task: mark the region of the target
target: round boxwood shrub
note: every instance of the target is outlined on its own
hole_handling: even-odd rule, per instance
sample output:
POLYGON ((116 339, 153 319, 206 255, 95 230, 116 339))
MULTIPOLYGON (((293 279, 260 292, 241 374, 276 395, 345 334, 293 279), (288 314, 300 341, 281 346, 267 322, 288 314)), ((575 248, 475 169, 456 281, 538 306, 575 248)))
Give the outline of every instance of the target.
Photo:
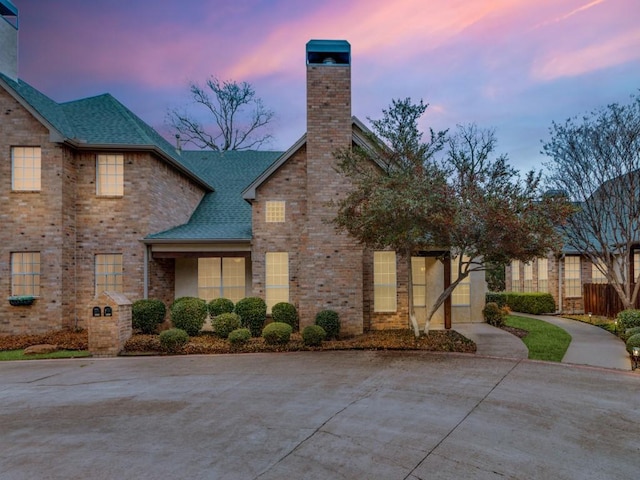
POLYGON ((631 336, 636 334, 640 334, 640 327, 634 327, 632 328, 627 329, 622 333, 620 334, 620 338, 624 341, 626 342, 631 336))
POLYGON ((283 345, 288 343, 292 332, 292 328, 289 324, 282 322, 273 322, 264 327, 262 332, 262 336, 264 339, 266 344, 273 345, 283 345))
POLYGON ((324 310, 319 312, 316 316, 315 320, 315 324, 320 326, 324 329, 326 333, 327 339, 331 339, 338 338, 340 331, 340 322, 338 313, 332 310, 324 310))
POLYGON ((326 331, 321 326, 317 325, 309 325, 303 329, 302 333, 302 337, 304 345, 313 347, 320 346, 326 337, 326 331))
POLYGON ((262 298, 256 297, 247 297, 238 301, 235 306, 234 311, 240 316, 241 320, 242 326, 249 329, 253 337, 258 337, 260 336, 266 320, 266 303, 262 298))
POLYGON ((189 341, 189 336, 186 331, 176 328, 171 328, 173 329, 166 330, 160 333, 159 340, 161 345, 164 350, 170 353, 176 353, 180 352, 183 348, 189 341))
POLYGON ((189 298, 179 299, 172 304, 171 311, 171 320, 174 327, 185 331, 191 336, 198 335, 203 326, 207 316, 207 306, 205 301, 198 298, 193 297, 189 298))
POLYGON ((640 334, 635 334, 631 336, 630 336, 626 342, 626 348, 627 350, 631 355, 633 347, 640 347, 640 334))
POLYGON ((217 298, 210 301, 207 306, 209 314, 212 319, 215 317, 224 313, 229 313, 233 312, 234 308, 234 303, 230 299, 224 298, 217 298))
POLYGON ((624 331, 627 329, 635 327, 640 327, 640 310, 632 309, 628 309, 618 313, 617 317, 616 317, 618 329, 624 331))
POLYGON ((232 313, 222 313, 212 319, 212 325, 214 330, 216 334, 222 338, 228 338, 229 334, 233 331, 241 327, 241 323, 239 315, 232 313))
POLYGON ((143 299, 135 301, 132 305, 132 324, 133 328, 139 330, 145 334, 151 334, 155 333, 158 325, 163 322, 166 312, 165 304, 161 300, 155 299, 143 299))
POLYGON ((276 304, 272 308, 271 314, 274 322, 281 322, 289 324, 292 327, 293 331, 297 331, 299 327, 298 322, 298 314, 296 308, 293 304, 286 302, 281 302, 276 304))
POLYGON ((232 346, 238 346, 243 345, 249 341, 251 337, 251 333, 249 329, 243 328, 234 330, 228 334, 228 339, 232 346))
POLYGON ((489 324, 496 327, 500 327, 504 326, 504 314, 503 310, 499 307, 497 303, 493 302, 488 302, 485 306, 482 311, 485 321, 489 324))

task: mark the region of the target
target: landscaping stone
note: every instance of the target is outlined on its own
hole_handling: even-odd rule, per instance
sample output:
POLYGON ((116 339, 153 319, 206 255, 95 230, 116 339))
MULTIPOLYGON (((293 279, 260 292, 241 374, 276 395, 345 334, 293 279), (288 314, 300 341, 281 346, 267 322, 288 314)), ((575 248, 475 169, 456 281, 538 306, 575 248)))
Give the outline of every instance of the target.
POLYGON ((26 348, 23 353, 25 355, 46 354, 54 352, 61 349, 56 345, 48 344, 41 344, 39 345, 34 345, 26 348))

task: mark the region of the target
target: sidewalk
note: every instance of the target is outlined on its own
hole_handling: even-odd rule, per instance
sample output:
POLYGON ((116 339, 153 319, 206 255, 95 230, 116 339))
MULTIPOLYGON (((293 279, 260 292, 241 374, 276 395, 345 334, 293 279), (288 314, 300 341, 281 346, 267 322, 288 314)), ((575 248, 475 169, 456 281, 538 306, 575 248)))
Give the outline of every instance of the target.
POLYGON ((610 333, 598 327, 574 320, 548 315, 534 315, 514 312, 514 315, 539 319, 558 326, 571 334, 572 340, 562 362, 572 364, 577 364, 616 369, 631 370, 631 362, 623 342, 610 333))
POLYGON ((510 333, 485 323, 462 323, 453 325, 453 329, 476 343, 477 349, 476 354, 491 357, 522 359, 528 358, 528 349, 521 339, 510 333))

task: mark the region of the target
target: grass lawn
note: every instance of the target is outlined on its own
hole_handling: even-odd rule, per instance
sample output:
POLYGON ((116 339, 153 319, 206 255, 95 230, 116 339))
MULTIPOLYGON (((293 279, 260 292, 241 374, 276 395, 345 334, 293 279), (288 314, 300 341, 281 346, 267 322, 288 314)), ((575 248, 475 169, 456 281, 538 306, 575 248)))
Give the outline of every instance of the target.
POLYGON ((0 351, 0 361, 15 360, 47 359, 64 358, 77 358, 90 356, 90 352, 86 351, 62 350, 46 354, 23 355, 24 349, 19 350, 0 351))
POLYGON ((529 351, 529 359, 552 361, 560 362, 565 354, 568 347, 571 341, 571 336, 564 330, 556 326, 538 319, 527 318, 514 315, 508 315, 505 320, 505 324, 510 327, 526 330, 528 334, 522 338, 529 351))

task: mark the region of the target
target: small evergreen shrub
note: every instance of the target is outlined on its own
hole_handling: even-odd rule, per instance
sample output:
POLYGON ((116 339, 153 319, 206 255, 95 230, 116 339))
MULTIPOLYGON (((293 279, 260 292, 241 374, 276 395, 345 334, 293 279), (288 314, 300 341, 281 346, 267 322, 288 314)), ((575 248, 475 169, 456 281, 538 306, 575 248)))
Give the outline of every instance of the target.
POLYGON ((325 330, 327 339, 333 339, 338 338, 340 331, 340 322, 338 313, 332 310, 323 310, 317 314, 315 320, 315 324, 321 327, 325 330))
POLYGON ((234 303, 230 299, 224 298, 217 298, 210 301, 207 306, 209 314, 212 319, 224 313, 232 313, 234 310, 234 303))
POLYGON ((133 328, 139 330, 145 334, 154 334, 159 324, 163 322, 166 312, 165 304, 161 300, 155 299, 143 299, 135 301, 132 305, 132 324, 133 328))
POLYGON ((326 332, 321 326, 317 325, 309 325, 303 329, 302 333, 302 337, 304 345, 313 347, 320 346, 326 337, 326 332))
POLYGON ((193 297, 177 299, 172 305, 171 310, 171 320, 174 327, 186 331, 188 335, 193 336, 198 335, 203 326, 207 316, 207 306, 205 301, 201 299, 193 297))
POLYGON ((628 309, 623 311, 619 312, 616 318, 618 327, 622 331, 626 331, 626 329, 637 327, 640 327, 640 310, 628 309))
POLYGON ((212 325, 214 330, 216 334, 222 338, 228 338, 229 334, 233 331, 241 327, 241 323, 239 315, 232 313, 222 313, 212 319, 212 325))
POLYGON ((620 333, 619 336, 625 343, 632 335, 639 334, 640 332, 640 327, 635 327, 627 329, 625 331, 620 333))
POLYGON ((242 326, 249 329, 253 337, 258 337, 261 335, 266 319, 266 304, 264 300, 258 297, 247 297, 238 301, 235 306, 234 311, 240 316, 242 326))
POLYGON ((185 296, 184 297, 180 297, 174 300, 170 306, 169 308, 170 312, 174 309, 174 307, 183 301, 187 301, 188 300, 197 298, 198 297, 185 296))
POLYGON ((165 351, 169 353, 176 353, 180 352, 183 348, 189 341, 189 336, 186 331, 176 328, 171 328, 173 329, 166 330, 160 333, 159 338, 160 344, 165 351))
POLYGON ((637 334, 630 336, 626 342, 626 348, 627 350, 631 355, 633 347, 640 347, 640 334, 637 334))
POLYGON ((244 328, 239 328, 229 333, 228 338, 229 341, 232 346, 238 346, 246 344, 251 338, 251 333, 248 329, 244 328))
POLYGON ((266 344, 273 345, 284 345, 288 343, 292 332, 292 328, 289 324, 282 322, 273 322, 264 327, 262 332, 262 336, 264 339, 266 344))
POLYGON ((530 293, 512 292, 488 292, 485 297, 486 303, 495 303, 500 307, 508 306, 513 311, 517 312, 535 314, 554 313, 556 309, 555 301, 552 295, 548 293, 534 292, 530 293))
POLYGON ((298 315, 296 308, 293 304, 286 302, 281 302, 274 305, 271 312, 272 318, 274 322, 281 322, 289 324, 292 327, 293 331, 297 331, 299 327, 298 320, 299 322, 298 315))
POLYGON ((500 327, 504 326, 504 315, 503 310, 499 307, 497 303, 493 302, 488 302, 485 306, 482 312, 484 318, 487 323, 491 325, 496 327, 500 327))

